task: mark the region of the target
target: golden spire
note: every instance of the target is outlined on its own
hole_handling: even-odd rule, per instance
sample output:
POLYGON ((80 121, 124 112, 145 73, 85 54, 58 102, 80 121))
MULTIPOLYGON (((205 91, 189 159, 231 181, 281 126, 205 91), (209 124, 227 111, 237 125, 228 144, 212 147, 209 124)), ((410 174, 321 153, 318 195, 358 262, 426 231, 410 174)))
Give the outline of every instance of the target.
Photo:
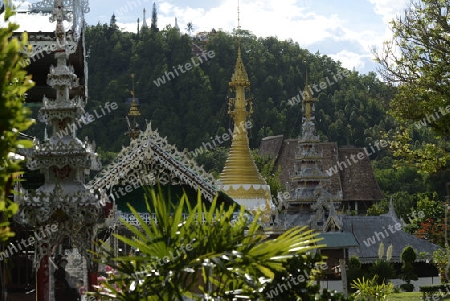
POLYGON ((308 76, 308 72, 306 69, 306 77, 305 84, 304 93, 306 93, 306 97, 303 98, 304 108, 305 112, 305 116, 306 120, 309 120, 312 116, 313 118, 312 109, 312 103, 316 102, 318 100, 314 98, 313 98, 310 92, 309 80, 308 76))
POLYGON ((134 84, 134 79, 135 75, 131 73, 132 83, 132 92, 131 90, 132 100, 130 108, 130 109, 126 117, 129 129, 127 133, 128 136, 129 134, 131 139, 135 139, 139 134, 140 131, 139 126, 135 119, 136 117, 141 115, 140 111, 139 111, 135 97, 134 84), (133 124, 134 128, 132 128, 132 126, 129 121, 128 116, 133 116, 133 124))
MULTIPOLYGON (((261 176, 256 166, 249 148, 249 141, 247 133, 247 129, 253 127, 248 118, 252 113, 252 105, 251 100, 247 100, 245 96, 245 91, 249 89, 250 85, 249 79, 242 60, 240 42, 239 36, 237 58, 235 68, 229 84, 230 89, 235 92, 235 98, 230 98, 228 104, 228 113, 234 121, 234 127, 230 151, 223 170, 219 177, 220 189, 229 196, 236 202, 251 212, 259 210, 263 212, 261 219, 264 223, 270 221, 272 206, 270 188, 261 176)), ((238 1, 238 36, 240 32, 239 7, 238 1)))
POLYGON ((132 101, 128 115, 129 116, 139 116, 141 115, 138 109, 137 104, 135 99, 134 82, 134 74, 131 74, 132 82, 132 89, 131 93, 132 97, 132 101))
POLYGON ((251 123, 246 119, 252 112, 252 106, 251 101, 245 98, 245 90, 249 88, 250 84, 246 70, 242 61, 240 46, 239 44, 237 59, 234 72, 228 86, 236 92, 236 98, 229 98, 229 107, 228 112, 234 121, 234 127, 232 143, 227 161, 219 179, 220 182, 225 185, 232 184, 257 184, 264 185, 266 184, 259 173, 254 162, 250 151, 247 133, 247 127, 251 127, 251 123))

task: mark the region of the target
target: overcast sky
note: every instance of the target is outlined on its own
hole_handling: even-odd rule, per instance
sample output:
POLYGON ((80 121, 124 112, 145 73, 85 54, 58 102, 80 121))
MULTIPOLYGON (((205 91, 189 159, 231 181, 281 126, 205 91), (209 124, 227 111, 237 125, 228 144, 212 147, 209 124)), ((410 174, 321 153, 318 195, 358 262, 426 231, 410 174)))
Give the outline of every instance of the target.
MULTIPOLYGON (((320 52, 342 62, 344 67, 364 73, 375 71, 377 66, 372 60, 370 49, 374 47, 380 48, 384 40, 388 39, 391 34, 387 23, 396 15, 402 14, 410 0, 240 0, 240 23, 242 28, 248 30, 259 37, 276 36, 282 40, 291 39, 299 43, 300 47, 308 49, 312 53, 320 52)), ((192 21, 194 32, 209 31, 213 28, 230 32, 237 27, 237 0, 192 0, 188 1, 176 0, 156 1, 158 15, 158 27, 163 28, 169 24, 174 25, 175 16, 182 31, 186 31, 186 24, 192 21)), ((142 24, 143 16, 143 8, 147 11, 146 15, 147 23, 150 25, 153 0, 90 0, 90 11, 85 17, 88 24, 109 23, 112 14, 115 14, 118 26, 124 30, 131 31, 136 31, 138 17, 142 24)), ((16 19, 22 26, 30 31, 45 30, 54 30, 54 24, 48 25, 48 16, 32 16, 21 14, 16 19)), ((29 4, 37 1, 22 2, 20 9, 26 9, 29 4)))

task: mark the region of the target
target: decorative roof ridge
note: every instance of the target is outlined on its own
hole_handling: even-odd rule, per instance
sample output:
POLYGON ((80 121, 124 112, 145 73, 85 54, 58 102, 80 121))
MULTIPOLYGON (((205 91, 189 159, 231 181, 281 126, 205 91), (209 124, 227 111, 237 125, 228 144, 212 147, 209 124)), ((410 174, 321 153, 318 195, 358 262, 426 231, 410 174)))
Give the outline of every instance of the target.
POLYGON ((104 189, 112 189, 112 186, 119 184, 121 180, 125 180, 130 171, 139 167, 139 161, 145 158, 152 157, 165 168, 172 169, 179 178, 181 182, 201 191, 205 198, 211 201, 216 196, 215 179, 194 161, 188 158, 187 153, 178 151, 174 145, 168 143, 167 138, 159 135, 158 131, 151 128, 151 123, 148 123, 145 131, 141 132, 137 138, 131 141, 130 145, 122 149, 113 161, 101 171, 87 184, 90 188, 95 190, 104 189))
POLYGON ((277 139, 281 137, 285 137, 284 136, 282 133, 281 135, 277 135, 267 136, 262 138, 263 141, 268 140, 277 139))

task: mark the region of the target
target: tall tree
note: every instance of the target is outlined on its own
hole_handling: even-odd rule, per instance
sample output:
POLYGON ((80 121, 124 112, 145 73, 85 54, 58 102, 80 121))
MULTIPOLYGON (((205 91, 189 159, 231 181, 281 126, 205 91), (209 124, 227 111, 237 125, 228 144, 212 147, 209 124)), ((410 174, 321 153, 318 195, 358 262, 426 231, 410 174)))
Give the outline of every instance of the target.
POLYGON ((188 32, 190 36, 193 31, 194 29, 192 22, 188 22, 187 25, 186 29, 188 32))
POLYGON ((398 91, 391 104, 391 112, 401 121, 413 121, 418 129, 427 127, 433 130, 434 140, 417 146, 412 142, 414 133, 411 128, 407 126, 392 136, 397 142, 392 145, 396 155, 405 157, 411 162, 416 163, 426 172, 434 172, 444 169, 448 170, 450 159, 450 145, 449 141, 450 133, 450 66, 448 62, 450 58, 450 25, 448 21, 450 17, 450 0, 413 0, 403 16, 398 17, 391 22, 393 38, 385 43, 382 52, 374 52, 377 61, 381 66, 379 72, 385 81, 398 85, 398 91))
POLYGON ((156 4, 154 1, 153 5, 152 14, 151 23, 151 27, 152 31, 156 32, 159 31, 157 25, 157 15, 156 4))
POLYGON ((116 18, 114 12, 110 19, 110 27, 116 29, 118 29, 118 27, 116 23, 116 18))
MULTIPOLYGON (((32 123, 29 117, 29 112, 23 105, 25 92, 34 85, 31 78, 23 68, 22 65, 24 61, 28 60, 28 57, 20 53, 20 50, 25 48, 27 44, 27 36, 25 32, 20 39, 16 38, 12 38, 13 32, 19 28, 19 25, 14 23, 7 23, 9 18, 15 14, 7 4, 4 8, 4 20, 7 26, 0 28, 0 60, 1 64, 0 71, 0 171, 0 251, 4 251, 5 246, 4 241, 15 235, 9 227, 9 218, 16 213, 18 206, 9 199, 20 169, 20 157, 16 153, 17 149, 32 145, 31 141, 25 141, 17 140, 19 136, 19 132, 28 128, 32 123)), ((4 275, 3 271, 0 275, 0 293, 3 297, 4 291, 4 275)))

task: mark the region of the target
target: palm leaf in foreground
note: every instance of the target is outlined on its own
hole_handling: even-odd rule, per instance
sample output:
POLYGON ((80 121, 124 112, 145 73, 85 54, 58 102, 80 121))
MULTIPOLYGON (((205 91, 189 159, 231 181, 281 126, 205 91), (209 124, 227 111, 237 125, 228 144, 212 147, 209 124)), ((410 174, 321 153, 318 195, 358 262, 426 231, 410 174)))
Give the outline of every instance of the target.
POLYGON ((151 199, 147 203, 148 213, 155 213, 156 217, 147 226, 134 209, 130 208, 141 226, 135 227, 122 220, 123 225, 136 237, 132 239, 116 234, 117 238, 134 249, 139 249, 138 253, 131 256, 114 256, 113 251, 105 248, 99 255, 102 262, 113 267, 116 271, 108 282, 103 284, 105 291, 101 294, 121 300, 180 300, 184 297, 203 300, 243 298, 261 298, 264 286, 274 279, 274 273, 283 269, 283 263, 294 256, 306 253, 316 248, 317 239, 312 231, 304 228, 293 228, 274 239, 267 237, 258 224, 259 214, 255 215, 251 223, 247 218, 247 213, 241 208, 239 212, 235 212, 235 205, 225 209, 225 204, 218 204, 216 198, 208 208, 201 200, 200 194, 194 207, 190 206, 187 196, 183 195, 176 206, 169 203, 161 191, 157 192, 150 188, 147 194, 151 199), (183 210, 187 214, 187 218, 183 219, 183 210))

